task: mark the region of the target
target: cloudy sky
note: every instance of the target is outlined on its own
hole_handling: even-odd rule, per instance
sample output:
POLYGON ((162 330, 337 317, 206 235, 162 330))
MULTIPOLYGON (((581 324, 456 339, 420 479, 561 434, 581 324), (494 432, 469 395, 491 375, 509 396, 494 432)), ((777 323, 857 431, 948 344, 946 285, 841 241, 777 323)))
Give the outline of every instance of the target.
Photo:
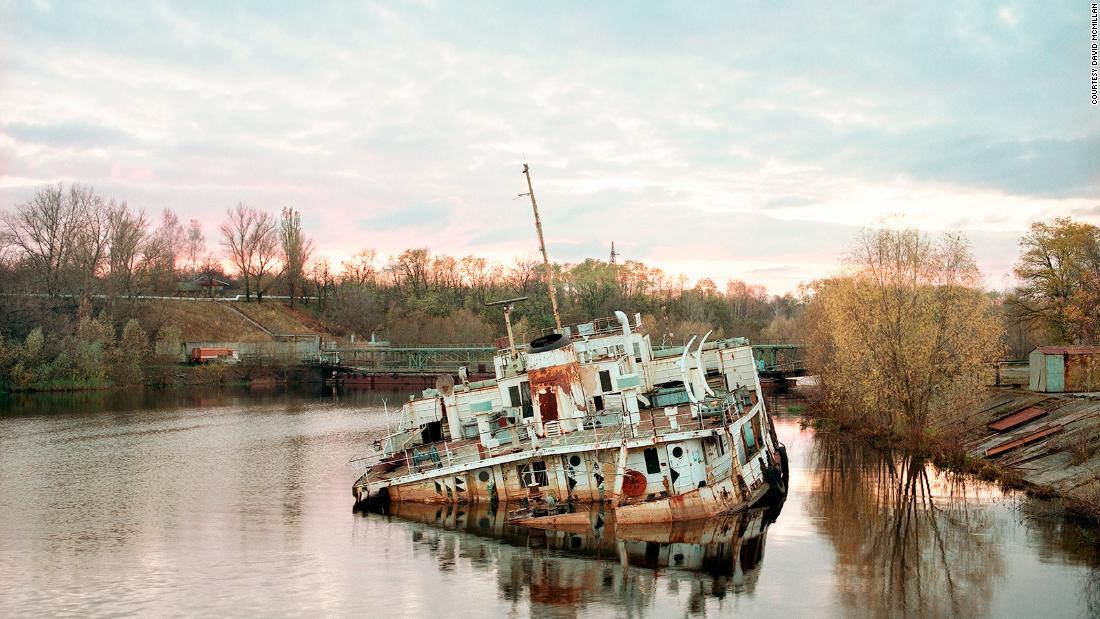
POLYGON ((992 288, 1006 285, 1020 235, 1033 220, 1067 215, 1100 224, 1100 108, 1089 104, 1089 2, 946 2, 938 8, 875 2, 836 3, 704 2, 625 3, 507 2, 324 3, 125 2, 113 3, 0 2, 0 208, 11 208, 44 182, 77 181, 152 213, 166 207, 204 222, 211 246, 226 208, 239 202, 276 212, 284 205, 297 208, 322 253, 336 260, 366 247, 387 255, 408 247, 508 261, 537 250, 521 165, 531 165, 552 259, 606 258, 611 241, 623 255, 695 277, 748 280, 780 293, 835 269, 860 227, 885 224, 966 231, 992 288))

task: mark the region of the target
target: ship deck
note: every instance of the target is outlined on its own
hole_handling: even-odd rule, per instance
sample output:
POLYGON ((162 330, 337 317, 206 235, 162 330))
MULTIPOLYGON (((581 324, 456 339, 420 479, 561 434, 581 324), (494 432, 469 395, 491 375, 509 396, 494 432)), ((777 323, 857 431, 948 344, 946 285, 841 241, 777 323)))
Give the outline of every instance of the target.
MULTIPOLYGON (((383 458, 381 454, 351 461, 359 466, 362 475, 355 484, 362 487, 458 465, 470 464, 493 458, 526 452, 534 447, 532 441, 526 434, 524 424, 501 429, 511 429, 512 440, 491 448, 484 447, 478 438, 439 441, 415 446, 383 458)), ((664 408, 641 409, 640 421, 632 435, 626 435, 631 440, 651 440, 675 433, 716 429, 727 425, 739 417, 736 408, 699 415, 692 418, 690 404, 677 406, 675 416, 667 415, 664 408)), ((620 446, 624 437, 624 427, 619 420, 614 423, 537 438, 537 446, 543 449, 551 447, 606 448, 620 446)), ((618 413, 596 419, 622 419, 618 413)))

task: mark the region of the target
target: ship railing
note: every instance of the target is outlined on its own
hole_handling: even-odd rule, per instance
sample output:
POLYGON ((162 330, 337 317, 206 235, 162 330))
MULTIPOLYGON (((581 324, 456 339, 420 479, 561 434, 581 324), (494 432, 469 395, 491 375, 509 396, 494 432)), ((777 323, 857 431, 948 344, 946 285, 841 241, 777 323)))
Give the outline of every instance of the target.
MULTIPOLYGON (((571 339, 608 335, 622 332, 622 328, 616 317, 611 316, 592 320, 585 323, 581 323, 564 326, 560 331, 571 339)), ((515 335, 516 349, 526 349, 527 343, 538 337, 560 332, 558 329, 551 327, 540 329, 532 329, 515 335)), ((507 338, 497 338, 495 342, 498 351, 510 348, 507 338)), ((632 330, 637 330, 641 327, 632 324, 632 330)))
MULTIPOLYGON (((622 423, 622 415, 606 415, 588 418, 581 429, 565 432, 555 437, 540 437, 537 442, 541 446, 566 447, 587 444, 602 444, 615 443, 627 438, 661 437, 670 433, 721 427, 740 415, 739 409, 731 403, 719 408, 716 399, 714 405, 701 407, 693 417, 689 409, 678 409, 675 415, 669 416, 659 409, 648 409, 649 417, 634 428, 622 423)), ((404 465, 395 470, 403 470, 402 474, 419 473, 438 468, 474 463, 485 459, 516 452, 517 447, 513 442, 505 442, 488 449, 473 441, 454 446, 446 440, 399 450, 389 455, 381 453, 351 460, 362 475, 368 473, 370 468, 385 459, 391 462, 400 462, 404 465)), ((524 424, 517 424, 507 429, 517 432, 524 430, 524 424)), ((525 450, 531 447, 529 441, 520 433, 525 450)))

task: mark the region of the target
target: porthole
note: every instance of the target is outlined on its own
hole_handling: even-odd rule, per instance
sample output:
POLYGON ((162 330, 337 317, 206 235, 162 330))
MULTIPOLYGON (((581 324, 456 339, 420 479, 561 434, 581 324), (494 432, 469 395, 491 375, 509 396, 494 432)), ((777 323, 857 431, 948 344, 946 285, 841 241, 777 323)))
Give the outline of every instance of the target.
POLYGON ((483 470, 478 473, 478 479, 482 482, 486 482, 489 480, 490 476, 488 471, 483 470))
POLYGON ((677 446, 673 448, 672 453, 673 456, 678 459, 682 457, 683 455, 683 451, 681 447, 677 446))
POLYGON ((576 467, 580 466, 581 462, 580 456, 576 455, 572 455, 569 460, 570 465, 576 467))

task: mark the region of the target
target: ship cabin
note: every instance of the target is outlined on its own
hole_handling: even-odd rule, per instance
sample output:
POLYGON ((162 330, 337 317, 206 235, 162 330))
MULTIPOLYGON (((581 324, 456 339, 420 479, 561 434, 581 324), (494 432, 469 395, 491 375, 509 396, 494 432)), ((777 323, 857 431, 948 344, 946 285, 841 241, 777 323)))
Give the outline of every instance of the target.
POLYGON ((762 398, 750 346, 745 338, 732 338, 710 342, 693 338, 683 347, 653 347, 649 335, 641 331, 641 314, 635 314, 633 324, 619 311, 618 316, 537 334, 527 345, 506 340, 498 342, 494 361, 495 379, 440 385, 406 401, 396 431, 380 442, 384 458, 405 451, 409 465, 431 465, 453 456, 454 442, 476 443, 483 456, 505 447, 536 447, 540 440, 555 440, 574 432, 631 426, 637 428, 647 416, 646 426, 657 423, 676 424, 677 407, 691 411, 691 419, 706 413, 708 398, 717 408, 713 387, 735 394, 738 410, 747 411, 762 398), (658 411, 643 416, 642 410, 658 411))

